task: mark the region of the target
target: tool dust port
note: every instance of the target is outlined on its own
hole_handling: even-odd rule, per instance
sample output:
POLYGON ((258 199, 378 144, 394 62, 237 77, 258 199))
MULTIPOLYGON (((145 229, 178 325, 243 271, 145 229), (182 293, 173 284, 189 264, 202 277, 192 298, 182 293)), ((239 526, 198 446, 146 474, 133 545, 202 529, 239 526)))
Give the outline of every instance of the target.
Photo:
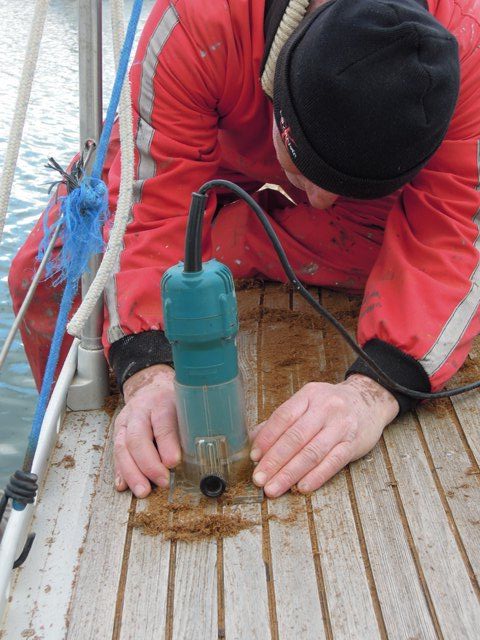
POLYGON ((199 484, 200 491, 207 497, 218 497, 224 493, 227 485, 226 479, 229 473, 228 444, 225 436, 213 436, 211 437, 200 437, 195 439, 195 451, 201 478, 199 484))
POLYGON ((200 490, 204 495, 208 497, 215 498, 221 496, 224 492, 226 488, 226 484, 225 480, 221 476, 211 474, 203 477, 200 481, 200 490))

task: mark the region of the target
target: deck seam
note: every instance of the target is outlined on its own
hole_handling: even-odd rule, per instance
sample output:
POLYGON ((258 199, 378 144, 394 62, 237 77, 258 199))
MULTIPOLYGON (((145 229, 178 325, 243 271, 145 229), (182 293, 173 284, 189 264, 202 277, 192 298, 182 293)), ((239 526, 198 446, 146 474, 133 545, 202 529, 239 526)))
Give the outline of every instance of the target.
POLYGON ((116 602, 115 606, 114 621, 112 633, 112 640, 118 640, 120 636, 123 618, 123 610, 124 600, 131 548, 133 532, 133 520, 135 516, 137 501, 136 497, 132 497, 125 539, 123 554, 122 563, 118 585, 116 602))
POLYGON ((449 524, 450 529, 454 537, 457 546, 465 566, 471 583, 478 600, 480 601, 480 587, 476 579, 474 571, 469 559, 460 533, 457 526, 448 501, 445 490, 435 467, 432 455, 429 448, 418 417, 415 413, 415 424, 417 433, 423 450, 433 479, 449 524))
POLYGON ((278 626, 278 622, 276 610, 276 604, 275 589, 273 573, 273 564, 270 540, 270 532, 268 516, 268 511, 265 499, 261 505, 262 533, 262 552, 265 569, 265 575, 267 587, 269 613, 271 637, 272 640, 279 640, 278 626))
POLYGON ((326 640, 333 640, 333 632, 328 607, 328 602, 326 593, 325 584, 321 563, 317 536, 313 514, 313 507, 310 496, 305 496, 305 501, 308 524, 311 544, 317 583, 318 594, 321 608, 326 640))
POLYGON ((354 520, 361 553, 366 573, 367 579, 379 630, 382 640, 387 640, 388 636, 384 618, 379 597, 374 578, 365 538, 363 527, 356 498, 353 480, 349 465, 345 469, 345 473, 348 491, 354 520))
POLYGON ((436 611, 421 564, 419 554, 415 544, 406 513, 394 473, 390 457, 386 443, 382 434, 379 444, 385 463, 387 472, 397 505, 401 521, 405 534, 408 545, 417 573, 422 591, 423 592, 435 631, 439 640, 444 640, 436 611))
POLYGON ((165 630, 165 640, 173 640, 174 606, 175 583, 176 563, 176 552, 177 542, 173 539, 170 546, 169 567, 167 591, 166 613, 165 630))
MULTIPOLYGON (((261 364, 262 360, 262 355, 264 348, 264 343, 263 326, 264 310, 265 288, 263 284, 263 287, 259 294, 258 318, 257 325, 256 356, 256 368, 257 390, 256 388, 257 396, 257 409, 256 422, 259 422, 260 418, 258 412, 263 396, 263 373, 261 364)), ((264 420, 264 415, 260 417, 264 420)))
MULTIPOLYGON (((265 499, 261 505, 262 539, 262 553, 265 570, 270 626, 270 636, 272 640, 279 640, 275 592, 273 576, 273 566, 270 539, 270 532, 268 520, 268 510, 265 499)), ((257 341, 256 345, 257 355, 257 401, 260 405, 260 399, 263 395, 261 389, 263 377, 263 372, 261 367, 264 338, 263 328, 264 324, 264 310, 265 288, 264 284, 259 297, 259 312, 257 330, 257 341)), ((266 419, 263 415, 259 418, 266 419)))
POLYGON ((288 292, 289 308, 290 312, 294 310, 294 301, 293 303, 294 298, 294 294, 293 290, 290 289, 288 292))
POLYGON ((218 639, 223 640, 225 637, 225 609, 224 586, 224 555, 223 542, 222 538, 217 538, 217 611, 218 623, 217 621, 218 635, 218 639))

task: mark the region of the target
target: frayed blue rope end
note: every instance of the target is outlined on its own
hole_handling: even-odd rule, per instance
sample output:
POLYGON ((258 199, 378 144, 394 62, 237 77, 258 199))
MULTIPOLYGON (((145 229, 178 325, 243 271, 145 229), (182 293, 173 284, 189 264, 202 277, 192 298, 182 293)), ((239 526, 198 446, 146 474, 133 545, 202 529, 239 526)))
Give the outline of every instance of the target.
POLYGON ((80 278, 82 274, 88 270, 88 263, 91 256, 103 252, 104 244, 102 233, 102 228, 108 217, 108 188, 102 180, 86 176, 79 186, 71 191, 68 195, 61 198, 60 216, 49 228, 47 223, 48 213, 44 218, 44 236, 39 249, 37 259, 41 260, 55 230, 58 225, 63 225, 60 234, 62 242, 62 248, 59 255, 47 263, 46 272, 47 277, 53 278, 53 285, 56 286, 68 280, 80 278))

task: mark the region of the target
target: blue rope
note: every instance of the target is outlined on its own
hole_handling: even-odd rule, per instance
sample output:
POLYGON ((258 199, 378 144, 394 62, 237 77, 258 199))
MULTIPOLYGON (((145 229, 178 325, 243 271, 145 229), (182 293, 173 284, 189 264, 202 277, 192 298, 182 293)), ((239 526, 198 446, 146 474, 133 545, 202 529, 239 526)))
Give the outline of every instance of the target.
MULTIPOLYGON (((73 301, 78 288, 78 280, 69 277, 66 283, 59 310, 54 334, 49 353, 41 389, 34 416, 23 465, 25 471, 30 470, 37 445, 43 420, 45 414, 54 380, 54 376, 64 335, 65 328, 73 301)), ((17 504, 15 501, 14 506, 18 511, 17 504)))
POLYGON ((97 178, 101 177, 113 125, 129 61, 132 47, 142 8, 143 0, 135 0, 121 53, 116 76, 108 109, 99 144, 97 150, 94 165, 92 171, 92 177, 97 178))
MULTIPOLYGON (((47 266, 47 276, 54 276, 53 285, 57 286, 65 281, 65 288, 60 306, 55 329, 29 438, 23 466, 25 472, 30 471, 37 446, 42 424, 50 397, 68 317, 78 288, 80 277, 87 269, 91 256, 101 252, 103 248, 102 227, 108 215, 108 190, 101 177, 121 93, 142 8, 143 0, 135 0, 120 57, 119 64, 93 168, 91 177, 86 176, 78 187, 72 190, 66 197, 62 198, 59 219, 45 230, 44 238, 39 250, 39 257, 42 255, 56 227, 61 224, 62 249, 60 256, 47 266)), ((15 510, 22 511, 26 505, 14 499, 13 506, 15 510)), ((47 208, 45 220, 49 217, 47 208)))

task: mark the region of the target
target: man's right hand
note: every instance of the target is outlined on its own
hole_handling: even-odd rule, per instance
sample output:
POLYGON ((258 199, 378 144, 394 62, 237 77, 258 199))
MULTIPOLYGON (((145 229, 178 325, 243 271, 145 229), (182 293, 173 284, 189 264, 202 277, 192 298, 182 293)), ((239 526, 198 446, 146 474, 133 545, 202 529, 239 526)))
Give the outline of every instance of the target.
POLYGON ((136 373, 125 382, 123 390, 125 401, 125 406, 115 419, 114 432, 115 487, 119 491, 123 491, 129 487, 138 499, 146 497, 151 491, 150 481, 161 487, 167 487, 169 483, 169 468, 175 467, 180 461, 181 457, 174 393, 174 370, 167 365, 155 365, 136 373))

